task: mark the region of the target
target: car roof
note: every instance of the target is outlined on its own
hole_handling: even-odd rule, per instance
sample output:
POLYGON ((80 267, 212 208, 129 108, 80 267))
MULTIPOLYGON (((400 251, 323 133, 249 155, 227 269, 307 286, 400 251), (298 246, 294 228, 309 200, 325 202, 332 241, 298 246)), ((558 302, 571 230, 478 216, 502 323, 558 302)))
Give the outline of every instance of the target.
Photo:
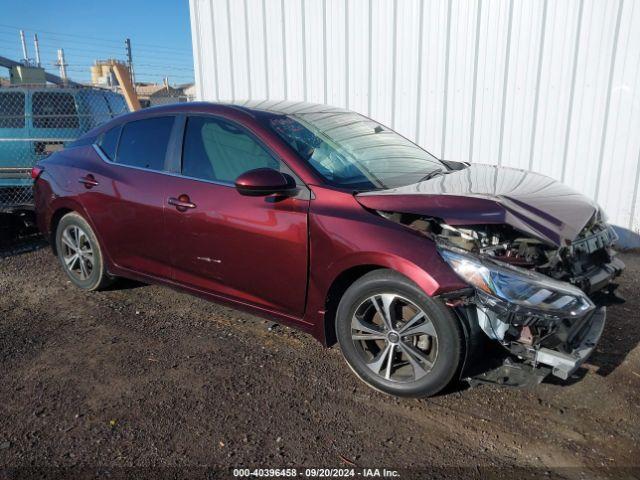
POLYGON ((292 114, 327 113, 349 112, 349 110, 328 105, 297 101, 273 100, 240 100, 236 101, 202 102, 186 102, 156 106, 142 110, 149 113, 183 113, 207 111, 212 108, 221 107, 241 111, 253 116, 262 113, 267 113, 283 115, 292 114))
POLYGON ((267 115, 297 115, 327 113, 347 113, 351 111, 341 108, 317 103, 276 100, 240 100, 238 101, 201 102, 182 102, 155 106, 139 110, 115 117, 114 119, 99 126, 86 133, 90 136, 97 135, 115 126, 137 120, 160 115, 191 114, 207 113, 212 114, 225 112, 239 112, 255 119, 260 119, 267 115))
POLYGON ((252 111, 266 112, 285 115, 290 114, 317 113, 327 113, 348 112, 348 110, 342 108, 329 105, 301 101, 269 100, 249 100, 245 101, 223 102, 221 103, 252 111))

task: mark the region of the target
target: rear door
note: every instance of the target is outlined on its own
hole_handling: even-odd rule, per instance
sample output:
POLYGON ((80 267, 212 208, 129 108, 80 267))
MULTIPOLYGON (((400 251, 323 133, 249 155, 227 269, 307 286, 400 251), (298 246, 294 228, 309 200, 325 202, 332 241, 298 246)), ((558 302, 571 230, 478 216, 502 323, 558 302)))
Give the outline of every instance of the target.
POLYGON ((183 142, 181 175, 172 179, 168 198, 181 199, 191 204, 190 209, 167 204, 165 219, 171 253, 174 280, 197 289, 279 312, 301 316, 304 310, 307 278, 308 243, 307 218, 309 203, 309 190, 301 183, 298 197, 286 198, 241 196, 233 184, 238 175, 255 168, 268 167, 292 173, 258 138, 242 126, 227 120, 210 116, 192 116, 187 119, 183 142))
POLYGON ((91 165, 83 170, 78 170, 78 181, 83 192, 80 197, 89 212, 104 245, 114 263, 119 267, 149 275, 166 278, 170 278, 170 268, 167 262, 167 240, 163 217, 165 195, 170 177, 166 174, 167 152, 172 141, 175 120, 175 116, 159 116, 129 122, 105 132, 93 147, 102 160, 91 165))

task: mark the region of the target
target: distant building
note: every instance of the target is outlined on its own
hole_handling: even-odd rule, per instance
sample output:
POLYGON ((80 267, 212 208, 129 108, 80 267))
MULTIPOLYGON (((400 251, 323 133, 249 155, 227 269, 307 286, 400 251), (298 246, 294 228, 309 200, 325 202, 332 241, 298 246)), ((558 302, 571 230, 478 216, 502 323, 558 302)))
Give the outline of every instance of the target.
POLYGON ((136 91, 142 108, 173 103, 186 102, 191 99, 184 91, 183 89, 171 86, 166 82, 161 84, 136 83, 136 91))
POLYGON ((23 65, 17 65, 10 68, 10 83, 13 85, 35 85, 37 84, 42 85, 46 84, 45 71, 43 68, 23 65))
POLYGON ((175 88, 182 90, 182 91, 186 97, 188 97, 189 101, 193 101, 196 97, 196 92, 195 83, 186 83, 184 84, 180 84, 175 86, 175 88))
POLYGON ((111 87, 119 85, 117 79, 113 70, 113 66, 117 64, 126 67, 126 63, 113 59, 106 60, 96 60, 91 67, 91 83, 95 86, 111 87))

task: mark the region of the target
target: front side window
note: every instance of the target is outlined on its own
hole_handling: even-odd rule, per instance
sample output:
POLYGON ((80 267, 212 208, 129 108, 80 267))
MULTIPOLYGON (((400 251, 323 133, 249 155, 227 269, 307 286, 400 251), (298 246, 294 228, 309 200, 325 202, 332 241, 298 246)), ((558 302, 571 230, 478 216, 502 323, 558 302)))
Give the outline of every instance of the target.
POLYGON ((165 158, 175 117, 156 117, 129 122, 123 126, 117 148, 116 163, 136 167, 160 171, 164 169, 165 158))
POLYGON ((447 169, 443 163, 415 144, 393 131, 357 113, 345 111, 341 112, 302 113, 271 116, 269 121, 271 128, 284 140, 330 184, 343 188, 358 190, 386 189, 416 183, 434 171, 447 169))
POLYGON ((9 92, 5 93, 0 93, 0 128, 24 128, 25 124, 25 97, 24 93, 18 92, 9 92))
POLYGON ((79 128, 79 124, 78 115, 75 100, 72 94, 64 92, 35 92, 32 97, 33 128, 58 129, 79 128))
POLYGON ((188 177, 226 183, 232 183, 242 174, 250 170, 261 168, 281 169, 281 163, 267 152, 256 139, 243 129, 229 122, 219 119, 203 117, 190 117, 187 122, 183 148, 182 174, 188 177))

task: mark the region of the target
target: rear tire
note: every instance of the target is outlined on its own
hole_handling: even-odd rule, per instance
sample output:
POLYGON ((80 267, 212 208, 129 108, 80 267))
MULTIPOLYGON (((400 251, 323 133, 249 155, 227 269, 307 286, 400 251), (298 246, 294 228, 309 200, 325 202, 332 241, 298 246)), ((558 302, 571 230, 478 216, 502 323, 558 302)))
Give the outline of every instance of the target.
POLYGON ((71 212, 62 217, 57 226, 55 239, 58 258, 66 274, 75 285, 84 290, 92 291, 104 289, 113 282, 113 278, 107 275, 103 254, 96 236, 87 221, 79 213, 71 212))
POLYGON ((415 284, 397 272, 385 269, 371 272, 360 278, 349 287, 340 301, 336 316, 336 329, 338 341, 346 361, 357 376, 368 385, 384 393, 405 397, 422 397, 434 395, 446 388, 456 376, 462 364, 464 348, 464 335, 459 321, 439 299, 429 297, 415 284))

